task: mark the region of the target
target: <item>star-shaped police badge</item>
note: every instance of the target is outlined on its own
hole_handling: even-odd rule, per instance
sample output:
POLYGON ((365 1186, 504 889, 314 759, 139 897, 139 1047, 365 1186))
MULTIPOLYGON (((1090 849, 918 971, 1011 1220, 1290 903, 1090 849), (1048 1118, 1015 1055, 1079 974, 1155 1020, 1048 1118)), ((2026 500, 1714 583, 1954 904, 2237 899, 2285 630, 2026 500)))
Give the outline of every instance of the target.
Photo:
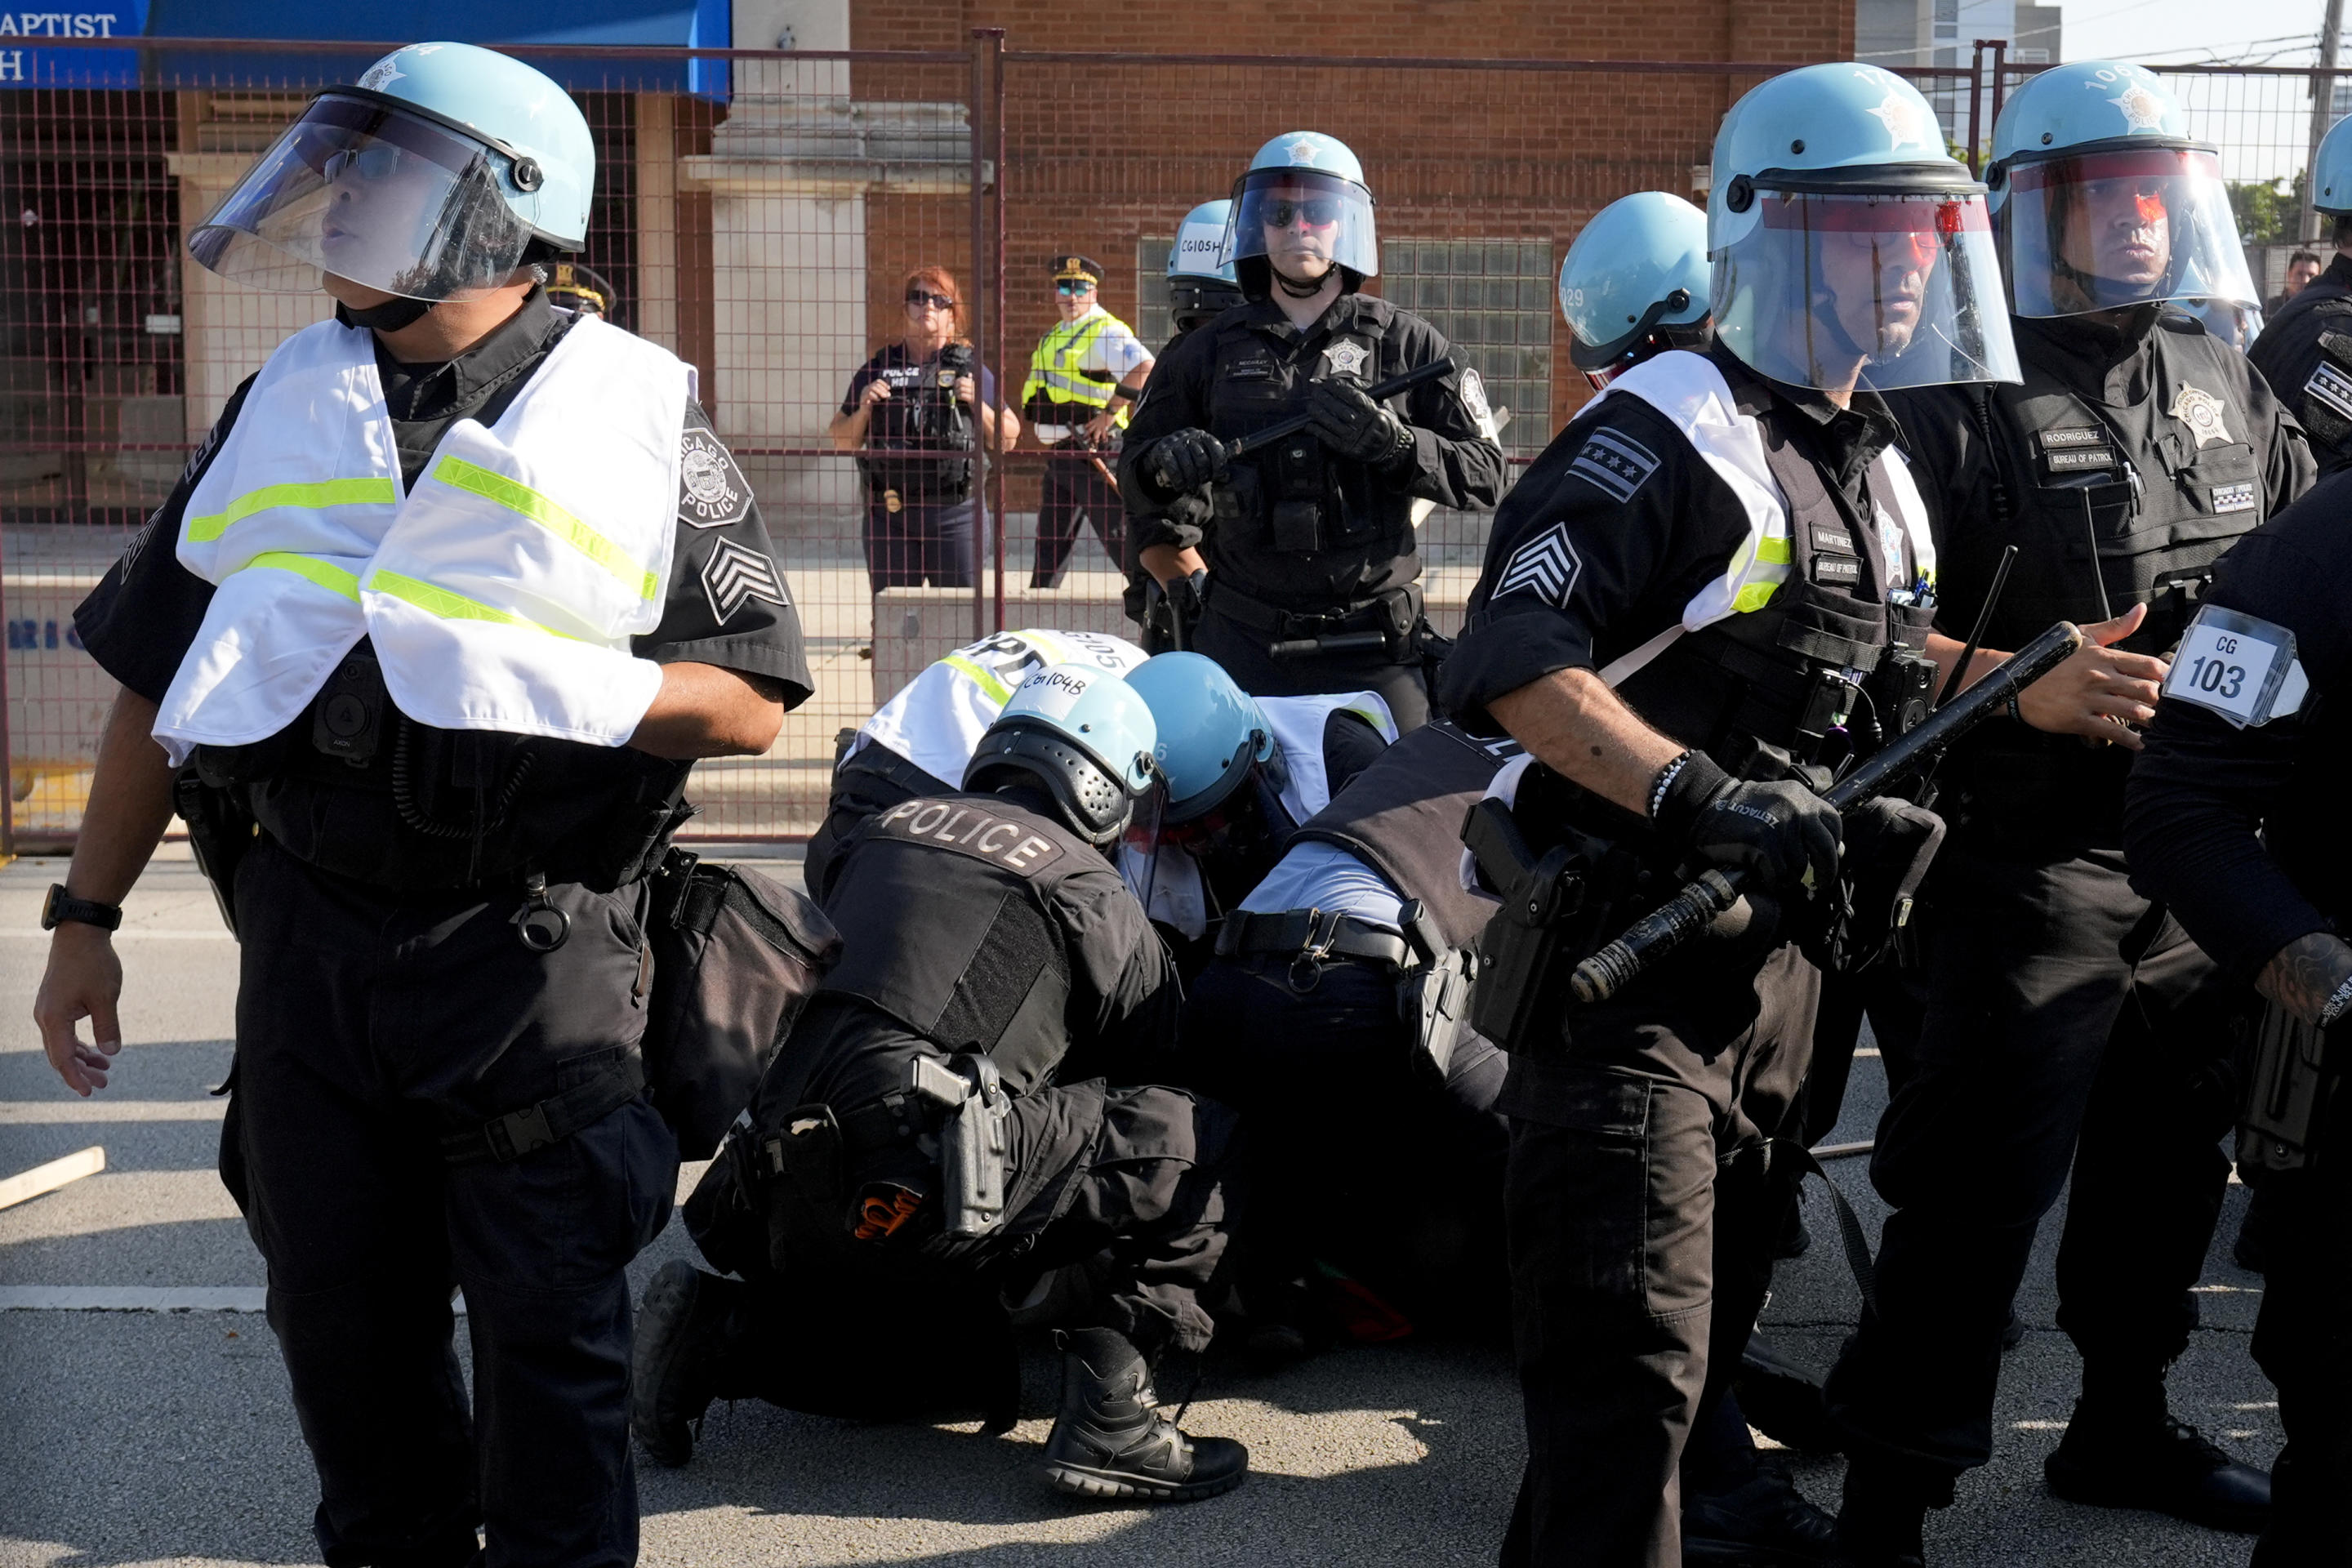
POLYGON ((2199 448, 2209 444, 2228 444, 2231 439, 2223 419, 2225 405, 2218 396, 2190 385, 2183 384, 2179 391, 2168 414, 2188 426, 2199 448))
POLYGON ((1361 342, 1342 339, 1327 345, 1323 355, 1328 374, 1354 376, 1360 378, 1370 355, 1369 348, 1361 342))
POLYGON ((1921 139, 1920 120, 1917 104, 1891 89, 1881 104, 1865 111, 1883 121, 1893 145, 1897 147, 1921 139))
POLYGON ((1319 162, 1322 151, 1320 144, 1314 138, 1302 136, 1287 144, 1286 151, 1295 164, 1314 165, 1319 162))
POLYGON ((723 627, 748 599, 757 599, 789 608, 792 601, 773 562, 766 554, 751 549, 724 535, 716 539, 699 574, 714 619, 723 627))
POLYGON ((2112 100, 2126 119, 2127 130, 2133 132, 2161 130, 2166 107, 2160 96, 2143 82, 2134 81, 2112 100))

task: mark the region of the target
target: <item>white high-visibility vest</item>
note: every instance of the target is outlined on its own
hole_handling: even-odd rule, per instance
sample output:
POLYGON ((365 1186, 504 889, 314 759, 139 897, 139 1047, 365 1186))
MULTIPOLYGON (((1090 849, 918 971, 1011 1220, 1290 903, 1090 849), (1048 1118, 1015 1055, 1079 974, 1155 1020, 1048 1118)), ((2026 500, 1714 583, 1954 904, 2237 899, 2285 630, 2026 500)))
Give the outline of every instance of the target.
POLYGON ((406 716, 437 728, 496 731, 618 747, 634 733, 661 685, 659 666, 632 655, 630 639, 658 626, 672 564, 683 428, 694 373, 673 354, 591 316, 575 321, 493 426, 463 418, 450 426, 413 490, 405 489, 370 331, 325 321, 293 335, 270 357, 184 512, 177 559, 217 590, 160 709, 153 733, 176 766, 196 744, 241 745, 277 734, 300 714, 343 657, 363 637, 371 637, 391 699, 406 716))

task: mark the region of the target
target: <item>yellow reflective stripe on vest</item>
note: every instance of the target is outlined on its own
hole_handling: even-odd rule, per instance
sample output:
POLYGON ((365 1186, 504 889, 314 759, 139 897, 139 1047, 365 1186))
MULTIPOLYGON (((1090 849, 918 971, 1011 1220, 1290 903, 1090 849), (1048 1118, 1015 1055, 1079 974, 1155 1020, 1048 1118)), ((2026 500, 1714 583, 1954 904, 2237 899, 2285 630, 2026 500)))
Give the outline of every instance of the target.
POLYGON ((1749 580, 1742 584, 1735 595, 1732 607, 1735 614, 1748 613, 1761 609, 1770 601, 1788 574, 1787 569, 1792 561, 1792 541, 1786 535, 1767 535, 1757 542, 1754 559, 1749 568, 1749 580), (1771 567, 1779 567, 1767 578, 1766 572, 1771 567))
POLYGON ((950 654, 940 661, 972 679, 991 700, 1000 705, 1010 702, 1012 689, 983 667, 959 654, 950 654))
POLYGON ((1029 375, 1023 388, 1022 400, 1024 404, 1039 390, 1055 403, 1076 403, 1098 410, 1109 404, 1111 382, 1100 382, 1062 368, 1063 362, 1076 363, 1102 332, 1118 322, 1105 312, 1075 323, 1062 323, 1048 332, 1032 353, 1029 375), (1074 324, 1076 330, 1065 339, 1062 333, 1074 324))
POLYGON ((236 498, 224 512, 187 520, 185 536, 190 542, 203 543, 217 540, 233 525, 257 513, 278 508, 318 510, 340 506, 367 504, 394 505, 400 500, 394 480, 387 477, 339 479, 310 483, 287 483, 268 486, 236 498))
POLYGON ((257 555, 239 570, 271 569, 291 572, 319 585, 356 603, 359 598, 358 580, 354 574, 324 560, 290 552, 268 552, 257 555))
POLYGON ((569 640, 584 640, 440 587, 398 574, 380 570, 371 573, 365 585, 371 591, 383 593, 402 600, 444 620, 471 620, 532 629, 569 640))
POLYGON ((433 470, 434 479, 481 497, 542 525, 650 602, 657 596, 657 574, 642 569, 624 549, 574 516, 551 498, 501 474, 454 457, 444 457, 433 470))

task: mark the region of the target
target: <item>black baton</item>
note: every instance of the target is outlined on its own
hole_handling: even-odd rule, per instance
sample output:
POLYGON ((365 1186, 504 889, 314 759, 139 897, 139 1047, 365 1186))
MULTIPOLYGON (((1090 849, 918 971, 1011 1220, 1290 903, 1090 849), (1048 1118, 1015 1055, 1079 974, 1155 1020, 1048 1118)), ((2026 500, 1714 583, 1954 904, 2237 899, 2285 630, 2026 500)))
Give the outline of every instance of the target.
MULTIPOLYGON (((1456 368, 1454 360, 1449 356, 1439 358, 1366 388, 1366 395, 1377 402, 1391 397, 1453 373, 1456 368)), ((1252 433, 1226 445, 1223 451, 1230 460, 1307 429, 1313 423, 1311 416, 1299 415, 1252 433)))
MULTIPOLYGON (((1824 794, 1829 803, 1842 813, 1879 794, 1896 778, 1918 769, 1966 731, 2007 704, 2011 698, 2082 647, 2085 635, 2072 623, 2061 622, 2045 631, 1955 700, 1937 709, 1915 729, 1876 752, 1824 794)), ((1737 868, 1706 870, 1664 904, 1578 965, 1570 982, 1577 1000, 1587 1005, 1610 999, 1651 966, 1703 930, 1738 900, 1745 874, 1737 868)))

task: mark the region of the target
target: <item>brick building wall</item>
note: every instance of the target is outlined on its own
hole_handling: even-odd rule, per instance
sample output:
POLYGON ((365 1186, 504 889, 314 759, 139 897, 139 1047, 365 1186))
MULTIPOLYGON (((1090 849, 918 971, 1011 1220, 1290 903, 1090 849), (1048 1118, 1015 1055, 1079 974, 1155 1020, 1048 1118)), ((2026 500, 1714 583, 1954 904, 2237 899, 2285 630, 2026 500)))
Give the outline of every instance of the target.
MULTIPOLYGON (((1016 383, 1029 347, 1055 319, 1045 259, 1065 248, 1088 253, 1106 264, 1105 306, 1137 323, 1139 261, 1194 203, 1223 195, 1259 143, 1286 130, 1318 129, 1345 139, 1365 163, 1383 241, 1488 241, 1428 253, 1449 276, 1416 279, 1409 303, 1458 302, 1501 314, 1461 319, 1464 332, 1517 333, 1517 342, 1465 343, 1494 380, 1509 381, 1512 352, 1528 363, 1538 310, 1555 321, 1549 286, 1528 300, 1593 211, 1622 194, 1654 187, 1689 195, 1721 113, 1756 76, 1228 65, 1095 67, 1012 61, 1006 78, 1007 383, 1016 383)), ((1852 0, 1611 0, 1569 7, 1551 0, 1365 0, 1329 11, 1346 21, 1318 36, 1301 30, 1297 9, 1226 0, 1108 10, 1070 0, 860 0, 852 10, 852 46, 858 49, 961 48, 971 26, 1004 26, 1011 49, 1402 58, 1804 63, 1851 57, 1854 20, 1852 0)), ((877 200, 868 228, 876 342, 897 335, 896 282, 943 234, 964 235, 966 220, 938 197, 877 200)), ((1538 447, 1584 395, 1562 353, 1547 353, 1548 404, 1540 429, 1520 425, 1506 437, 1514 448, 1538 447)))

